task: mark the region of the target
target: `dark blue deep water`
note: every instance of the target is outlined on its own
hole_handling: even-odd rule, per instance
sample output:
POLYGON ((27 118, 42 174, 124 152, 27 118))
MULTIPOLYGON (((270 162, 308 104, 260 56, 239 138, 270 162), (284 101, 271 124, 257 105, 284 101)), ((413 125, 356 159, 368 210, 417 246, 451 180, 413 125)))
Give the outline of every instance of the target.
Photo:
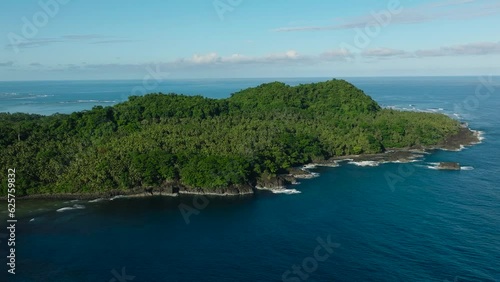
MULTIPOLYGON (((5 256, 6 242, 1 243, 2 258, 1 281, 101 281, 105 282, 144 281, 445 281, 500 281, 500 77, 439 77, 435 78, 352 78, 348 79, 384 106, 389 107, 441 112, 467 121, 473 129, 483 131, 485 139, 482 144, 457 152, 438 151, 413 164, 384 164, 377 167, 363 167, 345 163, 341 167, 316 169, 320 176, 293 187, 302 193, 293 195, 262 193, 250 197, 202 199, 190 197, 168 198, 120 199, 112 201, 70 203, 38 201, 18 202, 18 209, 26 208, 17 225, 16 276, 6 276, 5 256), (431 162, 459 161, 466 170, 455 172, 431 170, 431 162), (187 223, 180 210, 179 205, 197 209, 187 223), (59 212, 55 210, 79 203, 86 208, 59 212), (398 182, 390 184, 386 175, 397 176, 398 182)), ((47 114, 87 109, 96 104, 111 104, 124 100, 141 81, 98 81, 94 82, 0 82, 0 111, 20 111, 47 114)), ((201 80, 164 82, 153 91, 201 94, 211 97, 226 97, 232 92, 270 80, 248 79, 244 80, 201 80)), ((291 84, 319 81, 325 79, 281 79, 291 84)))

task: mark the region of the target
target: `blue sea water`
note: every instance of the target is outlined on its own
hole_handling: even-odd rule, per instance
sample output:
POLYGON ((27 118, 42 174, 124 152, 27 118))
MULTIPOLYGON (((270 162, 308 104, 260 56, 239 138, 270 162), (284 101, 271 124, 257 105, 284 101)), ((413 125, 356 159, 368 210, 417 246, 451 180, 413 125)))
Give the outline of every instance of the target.
MULTIPOLYGON (((262 192, 253 196, 202 199, 190 197, 165 198, 121 199, 92 202, 62 202, 20 218, 16 230, 16 276, 7 276, 5 260, 6 242, 1 243, 2 265, 0 279, 11 281, 297 281, 500 281, 500 111, 500 77, 423 77, 417 78, 347 78, 385 107, 441 112, 468 122, 471 128, 484 132, 484 143, 456 152, 438 151, 413 164, 385 164, 375 167, 366 167, 345 163, 339 167, 314 169, 321 176, 292 187, 301 193, 287 195, 262 192), (459 161, 466 170, 454 172, 433 170, 432 162, 459 161), (195 211, 187 221, 178 207, 195 211), (80 208, 56 211, 77 204, 80 208), (396 182, 387 181, 387 175, 397 178, 396 182)), ((124 100, 141 81, 93 81, 89 82, 0 82, 0 111, 19 111, 46 114, 88 109, 97 104, 110 105, 124 100)), ((268 79, 246 79, 242 80, 198 80, 170 81, 160 84, 154 91, 200 94, 216 98, 227 97, 232 92, 272 80, 268 79)), ((318 78, 279 79, 293 85, 326 79, 318 78)), ((36 206, 36 202, 18 201, 18 210, 24 205, 36 206)))

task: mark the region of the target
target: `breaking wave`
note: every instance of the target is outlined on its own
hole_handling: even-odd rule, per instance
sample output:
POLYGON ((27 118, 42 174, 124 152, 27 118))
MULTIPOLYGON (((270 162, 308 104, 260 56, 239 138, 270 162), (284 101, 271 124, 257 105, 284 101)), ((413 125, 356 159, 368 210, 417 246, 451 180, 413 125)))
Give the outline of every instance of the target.
POLYGON ((90 203, 94 203, 103 201, 106 199, 101 198, 96 199, 87 201, 90 203))
POLYGON ((295 194, 300 194, 301 192, 295 189, 281 189, 277 190, 272 190, 272 193, 277 194, 290 194, 288 195, 295 194))
POLYGON ((375 167, 380 165, 380 162, 374 161, 361 161, 357 162, 353 161, 350 161, 349 164, 352 164, 357 166, 366 167, 375 167))

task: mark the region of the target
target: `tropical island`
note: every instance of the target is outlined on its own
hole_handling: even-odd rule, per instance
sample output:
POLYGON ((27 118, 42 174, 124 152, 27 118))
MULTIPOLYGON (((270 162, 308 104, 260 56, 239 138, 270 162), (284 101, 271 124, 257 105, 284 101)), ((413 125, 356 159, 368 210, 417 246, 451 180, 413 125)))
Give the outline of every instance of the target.
MULTIPOLYGON (((88 197, 121 195, 194 193, 209 194, 252 194, 256 187, 280 186, 294 181, 298 166, 310 163, 324 163, 347 156, 379 156, 388 150, 398 152, 439 148, 453 149, 479 141, 473 132, 458 121, 443 114, 401 111, 383 108, 361 90, 344 80, 330 80, 325 82, 306 84, 292 87, 280 82, 269 83, 235 93, 226 99, 212 99, 203 97, 161 93, 129 97, 128 101, 109 107, 95 106, 93 110, 47 116, 16 113, 0 113, 0 170, 16 169, 16 193, 18 197, 55 197, 59 196, 88 197)), ((7 196, 7 182, 2 180, 0 196, 7 196)))

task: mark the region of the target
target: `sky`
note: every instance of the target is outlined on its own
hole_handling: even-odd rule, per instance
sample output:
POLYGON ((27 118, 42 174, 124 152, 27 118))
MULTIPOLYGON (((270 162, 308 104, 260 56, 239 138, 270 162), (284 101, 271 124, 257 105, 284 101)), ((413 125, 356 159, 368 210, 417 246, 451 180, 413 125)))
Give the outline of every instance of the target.
POLYGON ((339 1, 311 0, 108 0, 13 0, 0 3, 0 80, 82 80, 105 79, 141 79, 148 76, 158 78, 217 78, 395 76, 433 76, 500 75, 500 0, 361 0, 339 1))

